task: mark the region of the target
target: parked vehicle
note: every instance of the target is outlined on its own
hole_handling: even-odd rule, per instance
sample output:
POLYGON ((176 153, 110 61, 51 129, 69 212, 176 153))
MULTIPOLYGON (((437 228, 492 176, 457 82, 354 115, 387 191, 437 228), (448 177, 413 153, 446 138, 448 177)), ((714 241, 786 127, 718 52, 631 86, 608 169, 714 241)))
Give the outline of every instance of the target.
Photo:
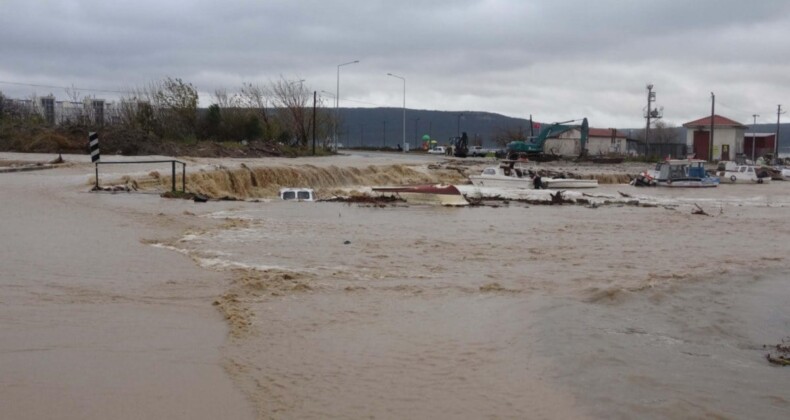
POLYGON ((436 146, 435 148, 429 149, 427 153, 432 154, 439 154, 443 155, 447 152, 445 147, 443 146, 436 146))
POLYGON ((482 147, 483 146, 471 146, 468 150, 468 155, 474 157, 483 157, 489 154, 490 153, 494 152, 494 150, 482 147))

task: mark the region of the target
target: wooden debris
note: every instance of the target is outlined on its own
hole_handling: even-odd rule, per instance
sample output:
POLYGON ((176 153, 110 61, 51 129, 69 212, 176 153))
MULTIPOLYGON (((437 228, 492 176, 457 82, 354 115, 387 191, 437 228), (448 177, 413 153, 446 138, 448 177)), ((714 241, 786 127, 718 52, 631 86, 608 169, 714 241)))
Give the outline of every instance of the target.
POLYGON ((551 200, 551 205, 557 204, 558 205, 573 203, 573 201, 563 197, 563 192, 565 192, 561 190, 559 191, 558 191, 554 194, 550 194, 551 200))
POLYGON ((706 212, 696 203, 694 203, 697 209, 696 210, 692 210, 692 214, 697 215, 712 216, 706 212))

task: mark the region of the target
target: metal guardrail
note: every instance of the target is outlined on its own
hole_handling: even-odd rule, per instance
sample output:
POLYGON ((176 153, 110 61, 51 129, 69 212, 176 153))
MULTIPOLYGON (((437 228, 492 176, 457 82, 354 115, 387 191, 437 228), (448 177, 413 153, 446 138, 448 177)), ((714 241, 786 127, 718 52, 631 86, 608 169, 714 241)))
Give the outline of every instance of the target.
POLYGON ((135 161, 113 162, 106 162, 99 161, 95 162, 95 166, 96 182, 95 187, 99 190, 99 165, 104 164, 140 164, 163 163, 171 163, 172 173, 172 191, 176 193, 176 164, 182 165, 182 192, 185 192, 185 183, 186 163, 176 160, 148 160, 146 161, 135 161))

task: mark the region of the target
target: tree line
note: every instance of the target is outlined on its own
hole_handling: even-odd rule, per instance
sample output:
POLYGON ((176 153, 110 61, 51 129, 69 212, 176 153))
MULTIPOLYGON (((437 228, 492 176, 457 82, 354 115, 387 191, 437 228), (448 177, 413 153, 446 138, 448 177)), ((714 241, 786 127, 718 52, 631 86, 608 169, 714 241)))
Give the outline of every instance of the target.
MULTIPOLYGON (((306 149, 311 146, 313 134, 322 147, 327 147, 334 123, 334 116, 321 102, 317 103, 314 112, 313 93, 303 86, 302 82, 281 78, 264 85, 246 83, 234 90, 222 89, 214 91, 209 109, 199 109, 200 98, 198 91, 194 85, 179 78, 169 77, 143 86, 130 89, 102 113, 102 118, 89 117, 90 112, 89 97, 83 97, 77 89, 67 89, 66 93, 71 103, 85 103, 86 113, 66 122, 70 126, 78 125, 93 130, 109 125, 116 129, 143 132, 148 136, 164 140, 185 142, 205 140, 216 141, 258 141, 275 142, 289 147, 306 149)), ((10 100, 0 92, 0 120, 26 123, 30 125, 46 125, 47 121, 37 99, 22 101, 10 100)))

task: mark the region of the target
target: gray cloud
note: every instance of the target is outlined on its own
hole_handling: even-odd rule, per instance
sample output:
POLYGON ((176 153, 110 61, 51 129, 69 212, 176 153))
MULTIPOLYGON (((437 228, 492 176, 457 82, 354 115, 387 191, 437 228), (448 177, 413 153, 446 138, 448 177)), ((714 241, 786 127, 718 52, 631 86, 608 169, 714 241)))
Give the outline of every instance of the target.
MULTIPOLYGON (((747 123, 752 112, 767 115, 790 96, 789 51, 790 3, 786 1, 741 2, 728 0, 678 1, 528 1, 520 0, 414 1, 137 1, 133 2, 0 0, 0 80, 5 81, 120 90, 172 75, 198 85, 205 103, 215 88, 236 88, 243 82, 265 83, 280 77, 306 79, 306 88, 335 91, 337 64, 356 59, 362 63, 342 68, 341 97, 344 106, 401 106, 402 82, 386 76, 387 71, 407 77, 407 107, 424 109, 493 111, 521 118, 531 114, 544 121, 589 116, 594 126, 641 126, 647 81, 655 84, 667 121, 679 124, 709 112, 711 90, 716 92, 722 114, 747 123)), ((0 84, 0 88, 9 95, 28 96, 34 88, 0 84)), ((39 94, 63 94, 54 89, 34 89, 39 94)))

